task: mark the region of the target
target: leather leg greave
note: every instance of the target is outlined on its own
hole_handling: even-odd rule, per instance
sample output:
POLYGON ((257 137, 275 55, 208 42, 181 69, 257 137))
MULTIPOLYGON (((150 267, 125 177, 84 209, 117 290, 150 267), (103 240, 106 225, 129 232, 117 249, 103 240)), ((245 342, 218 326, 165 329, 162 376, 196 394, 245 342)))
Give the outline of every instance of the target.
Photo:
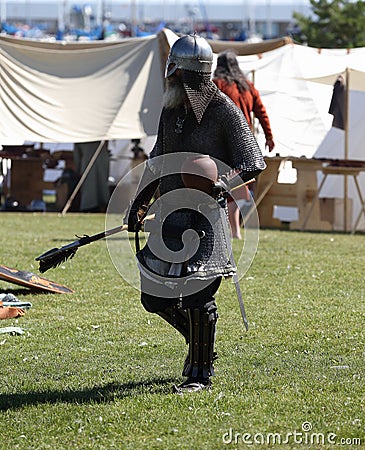
POLYGON ((175 305, 170 308, 167 308, 162 311, 157 311, 157 314, 176 329, 184 337, 187 344, 189 343, 189 321, 187 312, 183 309, 175 305))
POLYGON ((189 352, 187 360, 185 363, 182 375, 187 377, 200 378, 207 378, 215 374, 213 365, 216 324, 218 316, 216 311, 211 312, 203 311, 199 309, 189 309, 187 310, 189 321, 190 330, 189 345, 189 352))

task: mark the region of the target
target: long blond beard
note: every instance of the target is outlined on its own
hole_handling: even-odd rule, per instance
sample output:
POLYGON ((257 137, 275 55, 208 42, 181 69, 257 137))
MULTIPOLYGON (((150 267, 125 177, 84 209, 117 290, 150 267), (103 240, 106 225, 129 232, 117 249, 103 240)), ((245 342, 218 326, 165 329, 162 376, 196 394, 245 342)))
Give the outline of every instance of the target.
POLYGON ((164 95, 163 100, 163 104, 165 108, 170 109, 175 109, 185 104, 187 100, 187 96, 184 89, 183 85, 180 83, 168 83, 164 95))

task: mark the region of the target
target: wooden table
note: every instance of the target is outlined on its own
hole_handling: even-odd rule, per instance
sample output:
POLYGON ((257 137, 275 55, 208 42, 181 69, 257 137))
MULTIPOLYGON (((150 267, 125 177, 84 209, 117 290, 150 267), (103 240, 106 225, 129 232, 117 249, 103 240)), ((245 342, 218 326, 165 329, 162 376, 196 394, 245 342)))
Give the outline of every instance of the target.
MULTIPOLYGON (((362 214, 363 212, 365 217, 365 205, 364 200, 357 177, 363 171, 365 171, 365 164, 360 163, 355 166, 350 166, 348 162, 344 161, 342 163, 323 165, 321 169, 324 176, 311 205, 304 218, 301 229, 305 229, 315 206, 318 200, 322 189, 329 175, 334 175, 351 176, 353 177, 360 203, 360 211, 351 230, 352 233, 355 233, 362 214)), ((347 219, 348 215, 347 206, 347 197, 344 200, 344 231, 347 231, 347 219)), ((347 196, 347 192, 345 192, 345 196, 347 196)))
POLYGON ((344 203, 346 218, 343 222, 346 227, 346 222, 351 222, 351 214, 352 198, 346 201, 342 199, 318 199, 328 176, 333 175, 352 176, 354 180, 357 194, 361 204, 361 209, 351 230, 354 233, 365 210, 364 200, 358 180, 358 175, 365 170, 365 161, 335 160, 326 159, 282 157, 265 157, 267 167, 257 178, 254 196, 261 227, 276 228, 288 228, 294 230, 332 231, 336 225, 336 208, 340 203, 344 203), (283 206, 296 207, 298 211, 298 220, 293 221, 289 224, 284 224, 278 219, 273 217, 274 206, 283 206), (287 161, 291 162, 293 167, 297 172, 297 179, 295 184, 277 182, 280 172, 287 161), (317 172, 322 172, 324 176, 318 187, 317 172))
MULTIPOLYGON (((321 169, 323 164, 322 160, 303 158, 266 157, 265 160, 267 167, 257 178, 254 195, 256 205, 259 217, 261 227, 276 228, 285 228, 284 224, 278 219, 273 217, 274 206, 283 206, 296 207, 298 210, 298 220, 291 222, 289 228, 293 230, 300 230, 305 216, 312 204, 312 202, 317 193, 318 186, 317 177, 317 171, 321 169), (291 162, 293 167, 297 172, 297 180, 295 184, 278 182, 280 172, 287 161, 291 162)), ((313 206, 313 213, 307 220, 307 229, 316 230, 331 230, 331 224, 327 221, 321 219, 319 204, 313 206)))

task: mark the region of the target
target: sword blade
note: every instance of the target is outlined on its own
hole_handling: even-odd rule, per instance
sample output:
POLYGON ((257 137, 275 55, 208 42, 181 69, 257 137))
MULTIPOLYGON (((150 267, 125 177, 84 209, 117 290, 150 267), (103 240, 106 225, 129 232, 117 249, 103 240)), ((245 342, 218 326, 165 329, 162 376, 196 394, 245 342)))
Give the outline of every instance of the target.
POLYGON ((248 331, 248 322, 243 301, 241 289, 239 283, 237 271, 237 267, 235 263, 233 252, 232 242, 231 241, 230 232, 228 228, 229 224, 225 215, 223 207, 220 211, 224 232, 225 238, 228 248, 229 253, 229 257, 232 267, 236 269, 234 274, 232 278, 234 283, 239 304, 240 310, 246 331, 248 331))
POLYGON ((235 286, 237 296, 241 313, 244 324, 246 331, 248 331, 249 325, 248 327, 248 322, 245 310, 242 294, 237 275, 236 273, 233 277, 233 279, 235 286))

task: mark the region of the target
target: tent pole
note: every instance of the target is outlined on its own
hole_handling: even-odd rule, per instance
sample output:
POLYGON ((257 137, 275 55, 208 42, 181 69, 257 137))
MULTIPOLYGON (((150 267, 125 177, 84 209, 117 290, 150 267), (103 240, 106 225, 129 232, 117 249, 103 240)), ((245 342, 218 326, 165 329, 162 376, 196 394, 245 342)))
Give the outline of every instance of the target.
MULTIPOLYGON (((256 138, 255 125, 255 115, 253 111, 251 111, 251 115, 252 125, 252 131, 256 138)), ((250 72, 252 72, 252 82, 255 86, 255 69, 254 69, 250 72)))
POLYGON ((72 202, 76 196, 76 195, 80 189, 83 183, 90 171, 93 165, 100 153, 105 143, 105 140, 102 140, 96 150, 94 154, 90 160, 78 183, 75 188, 70 197, 66 203, 61 213, 63 217, 67 212, 70 207, 72 202))
MULTIPOLYGON (((345 79, 345 111, 344 129, 345 127, 344 133, 345 131, 344 140, 344 159, 348 161, 348 152, 349 118, 349 91, 350 93, 349 84, 350 81, 349 76, 349 69, 347 66, 346 70, 345 79)), ((344 175, 344 231, 347 232, 348 228, 347 220, 348 218, 348 179, 347 175, 344 175)))

